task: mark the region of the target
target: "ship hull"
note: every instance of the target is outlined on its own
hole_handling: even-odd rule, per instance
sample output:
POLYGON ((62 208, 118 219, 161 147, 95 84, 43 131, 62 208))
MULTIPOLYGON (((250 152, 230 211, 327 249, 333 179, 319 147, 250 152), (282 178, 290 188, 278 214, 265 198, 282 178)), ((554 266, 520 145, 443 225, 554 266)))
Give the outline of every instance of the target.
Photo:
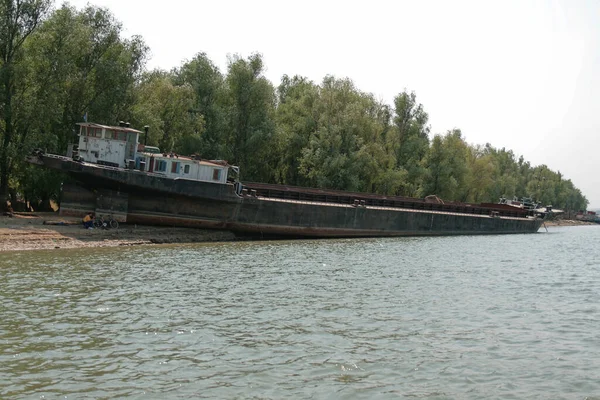
POLYGON ((542 220, 530 218, 493 217, 485 215, 472 215, 434 211, 424 211, 387 207, 355 207, 347 205, 337 205, 289 201, 257 200, 252 203, 242 204, 236 212, 236 218, 228 223, 228 229, 238 232, 265 235, 284 235, 300 237, 369 237, 402 236, 459 235, 533 233, 539 230, 542 220))
POLYGON ((77 162, 65 157, 38 154, 30 162, 67 173, 80 183, 81 189, 62 192, 61 213, 79 215, 90 210, 119 214, 122 222, 139 224, 181 226, 228 230, 241 234, 268 238, 279 237, 312 237, 316 238, 457 235, 532 233, 538 232, 543 219, 485 208, 473 208, 433 204, 372 195, 350 194, 343 192, 327 192, 324 197, 299 190, 289 191, 283 185, 249 185, 250 191, 236 192, 234 185, 169 178, 156 174, 77 162))

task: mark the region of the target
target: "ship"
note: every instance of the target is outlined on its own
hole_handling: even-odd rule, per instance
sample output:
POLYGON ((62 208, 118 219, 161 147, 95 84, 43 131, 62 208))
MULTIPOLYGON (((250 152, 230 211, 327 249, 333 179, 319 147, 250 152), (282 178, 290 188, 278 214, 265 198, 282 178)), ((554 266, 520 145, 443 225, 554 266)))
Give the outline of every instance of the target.
POLYGON ((184 156, 146 145, 148 127, 144 132, 131 128, 127 122, 114 126, 83 122, 78 124, 78 143, 70 145, 66 155, 50 154, 38 149, 27 158, 30 163, 66 173, 75 183, 65 183, 61 190, 60 215, 81 216, 90 211, 113 218, 126 224, 163 225, 228 230, 240 235, 267 238, 319 238, 502 234, 537 233, 544 220, 544 216, 529 209, 494 203, 469 204, 445 201, 433 195, 422 199, 254 182, 241 182, 239 168, 223 160, 206 160, 196 155, 184 156), (145 133, 143 145, 139 140, 145 133))
POLYGON ((575 215, 575 219, 580 221, 589 222, 599 223, 600 225, 600 215, 595 211, 589 210, 585 210, 587 211, 580 211, 575 215))

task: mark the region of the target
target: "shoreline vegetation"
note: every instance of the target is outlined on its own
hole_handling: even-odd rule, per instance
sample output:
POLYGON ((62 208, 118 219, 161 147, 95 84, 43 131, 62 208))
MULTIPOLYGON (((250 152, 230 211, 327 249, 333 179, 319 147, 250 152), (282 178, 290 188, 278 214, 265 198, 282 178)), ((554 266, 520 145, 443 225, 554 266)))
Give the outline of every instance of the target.
MULTIPOLYGON (((413 91, 398 86, 396 96, 386 102, 359 88, 350 77, 327 75, 317 82, 303 76, 283 75, 279 82, 272 82, 264 75, 267 67, 261 54, 231 55, 223 71, 200 48, 195 56, 169 71, 148 68, 149 48, 141 36, 124 37, 125 28, 108 9, 90 5, 79 10, 67 4, 58 7, 53 0, 7 0, 0 8, 0 49, 12 49, 0 59, 0 186, 1 203, 8 198, 16 212, 30 205, 34 211, 50 211, 49 202, 59 200, 61 183, 70 181, 68 176, 27 164, 24 159, 36 148, 54 154, 65 154, 68 147, 77 141, 75 124, 85 120, 107 125, 128 122, 137 130, 149 125, 148 135, 140 140, 163 151, 215 160, 224 160, 240 168, 239 181, 269 183, 419 198, 434 195, 444 200, 468 203, 497 202, 500 198, 531 197, 545 205, 568 211, 586 210, 589 201, 569 178, 545 165, 534 165, 510 149, 494 147, 492 143, 470 144, 459 127, 450 126, 432 129, 427 110, 413 91)), ((498 119, 506 114, 508 109, 497 109, 498 119)))
MULTIPOLYGON (((7 251, 16 251, 108 247, 133 246, 161 244, 179 244, 209 242, 215 242, 238 241, 242 240, 229 231, 207 230, 192 228, 184 228, 130 225, 124 224, 117 229, 84 229, 81 223, 81 219, 73 217, 62 217, 55 213, 17 213, 12 217, 0 216, 0 252, 7 251)), ((596 223, 574 220, 559 220, 545 222, 547 227, 556 227, 590 225, 600 226, 596 223)), ((539 232, 544 232, 543 227, 539 232)))

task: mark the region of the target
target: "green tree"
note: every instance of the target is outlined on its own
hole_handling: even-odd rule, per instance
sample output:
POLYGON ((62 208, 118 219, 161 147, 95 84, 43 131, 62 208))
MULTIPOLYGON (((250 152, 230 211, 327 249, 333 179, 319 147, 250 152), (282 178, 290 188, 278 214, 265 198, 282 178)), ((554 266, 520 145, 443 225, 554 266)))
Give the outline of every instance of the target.
POLYGON ((0 151, 0 194, 7 196, 9 187, 9 178, 14 165, 14 158, 17 153, 16 144, 26 133, 27 122, 22 114, 21 105, 29 101, 26 88, 21 84, 23 71, 22 63, 26 56, 23 51, 25 41, 38 27, 49 11, 51 4, 50 0, 2 0, 0 4, 0 105, 2 116, 0 151))
POLYGON ((300 165, 303 149, 307 147, 310 139, 317 129, 319 117, 317 107, 320 95, 320 88, 311 81, 303 77, 297 76, 290 78, 285 74, 277 90, 278 102, 276 113, 276 150, 280 153, 276 172, 277 180, 282 183, 301 186, 309 184, 300 172, 300 165))
POLYGON ((321 86, 319 100, 316 105, 317 127, 308 144, 303 150, 300 162, 300 172, 310 186, 357 191, 360 187, 359 168, 354 159, 363 142, 359 131, 362 124, 361 117, 360 95, 350 79, 338 80, 328 75, 324 80, 321 86))
MULTIPOLYGON (((74 124, 81 121, 86 113, 90 121, 113 124, 119 120, 129 120, 133 95, 132 91, 145 61, 146 47, 138 36, 126 41, 120 37, 121 26, 107 10, 91 7, 79 11, 69 6, 63 6, 51 14, 36 31, 30 34, 23 44, 23 52, 18 64, 20 73, 14 83, 15 91, 20 97, 17 126, 20 133, 17 140, 13 140, 19 153, 14 157, 13 171, 17 178, 12 185, 24 194, 40 191, 27 186, 37 181, 25 175, 36 172, 22 165, 24 156, 33 146, 42 147, 49 151, 61 153, 65 151, 68 143, 72 143, 76 140, 74 124)), ((49 195, 39 195, 45 199, 49 195)))
POLYGON ((494 177, 496 173, 496 166, 492 155, 488 154, 481 146, 468 146, 467 155, 467 171, 463 193, 460 200, 468 202, 472 202, 477 203, 494 201, 490 197, 489 193, 494 184, 494 177))
MULTIPOLYGON (((65 6, 61 11, 65 14, 63 22, 70 26, 73 33, 72 40, 62 49, 67 57, 74 61, 64 83, 66 98, 63 121, 64 126, 70 125, 87 115, 88 120, 112 125, 120 120, 131 120, 130 108, 133 101, 133 88, 141 76, 148 49, 141 38, 136 36, 129 40, 121 38, 122 26, 106 8, 86 7, 80 13, 65 6)), ((60 14, 56 17, 61 18, 60 14)))
POLYGON ((394 120, 395 134, 392 141, 398 167, 407 171, 408 182, 405 186, 403 195, 410 196, 416 196, 422 183, 425 172, 422 161, 426 155, 429 148, 429 138, 430 128, 428 125, 428 115, 421 104, 417 103, 416 96, 414 92, 409 93, 405 91, 394 98, 394 120))
POLYGON ((459 199, 464 191, 467 174, 467 165, 466 160, 468 152, 467 146, 462 137, 461 130, 455 129, 442 136, 437 134, 434 138, 430 149, 424 160, 424 165, 427 170, 422 190, 422 195, 436 195, 446 200, 455 200, 459 199))
POLYGON ((170 72, 154 71, 143 73, 148 49, 140 37, 123 39, 121 25, 107 9, 89 6, 81 10, 65 5, 50 14, 51 0, 3 0, 0 8, 0 193, 19 192, 28 200, 46 203, 60 192, 58 183, 66 178, 57 173, 33 168, 22 162, 24 155, 35 146, 57 153, 76 140, 73 127, 86 116, 93 122, 113 124, 121 120, 133 122, 135 128, 151 125, 149 144, 157 144, 164 150, 186 154, 199 153, 202 157, 226 159, 240 166, 244 180, 272 182, 356 191, 413 196, 436 194, 445 199, 473 202, 496 201, 502 196, 533 196, 543 203, 574 210, 587 208, 587 200, 571 181, 545 166, 533 166, 510 150, 466 144, 458 128, 429 140, 428 115, 413 92, 403 91, 396 96, 392 107, 359 90, 350 79, 337 79, 329 75, 318 85, 302 77, 284 75, 276 91, 264 75, 265 66, 259 53, 246 58, 233 56, 224 75, 203 52, 170 72))
POLYGON ((174 85, 172 75, 163 71, 157 70, 146 74, 135 89, 135 97, 136 101, 132 108, 133 120, 141 126, 147 123, 150 127, 147 145, 158 145, 164 153, 173 151, 184 154, 192 154, 201 149, 201 138, 204 122, 202 115, 195 113, 193 109, 195 102, 195 95, 191 86, 186 84, 182 85, 174 85))
POLYGON ((528 193, 517 193, 517 187, 519 180, 519 167, 513 152, 504 148, 497 150, 488 143, 485 147, 485 154, 490 156, 494 163, 494 173, 492 178, 495 183, 489 187, 487 201, 496 202, 502 197, 509 198, 526 196, 528 193))
POLYGON ((199 53, 192 60, 185 63, 175 73, 175 84, 180 85, 189 85, 193 92, 194 103, 190 110, 197 118, 201 116, 204 122, 204 128, 199 137, 191 140, 195 144, 187 143, 188 148, 192 148, 204 158, 211 159, 220 159, 225 158, 226 122, 226 89, 223 75, 205 53, 199 53))
POLYGON ((72 132, 74 124, 82 121, 85 115, 92 121, 102 123, 113 124, 121 120, 129 120, 131 115, 130 108, 133 101, 133 89, 140 76, 146 56, 147 48, 138 36, 126 41, 120 37, 121 25, 106 9, 88 7, 80 11, 70 6, 64 6, 54 12, 27 43, 28 56, 25 64, 30 72, 30 81, 26 83, 35 91, 31 97, 35 99, 28 115, 28 120, 34 122, 34 130, 56 134, 58 138, 57 146, 62 150, 74 139, 72 132))
POLYGON ((402 184, 392 180, 405 176, 400 173, 387 173, 387 169, 395 170, 395 158, 387 150, 384 139, 389 127, 390 112, 388 107, 375 100, 372 95, 359 92, 350 79, 337 79, 328 75, 320 87, 318 98, 312 106, 312 117, 316 126, 307 144, 302 150, 299 169, 300 175, 311 186, 369 192, 382 190, 388 193, 395 192, 402 184))
POLYGON ((263 75, 264 65, 260 54, 254 54, 244 60, 237 55, 230 59, 226 81, 228 96, 228 110, 230 135, 227 142, 231 160, 240 167, 241 174, 246 180, 273 181, 276 159, 276 154, 270 151, 275 129, 274 119, 275 105, 275 95, 273 86, 263 75))

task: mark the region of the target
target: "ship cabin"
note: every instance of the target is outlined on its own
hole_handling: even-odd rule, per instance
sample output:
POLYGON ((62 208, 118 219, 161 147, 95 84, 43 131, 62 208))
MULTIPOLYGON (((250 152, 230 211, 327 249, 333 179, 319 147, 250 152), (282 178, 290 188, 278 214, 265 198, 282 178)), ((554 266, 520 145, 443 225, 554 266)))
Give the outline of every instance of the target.
POLYGON ((203 160, 199 157, 195 156, 191 157, 183 156, 173 153, 161 153, 158 147, 139 145, 134 168, 141 171, 146 172, 164 175, 171 178, 187 179, 208 182, 220 183, 224 184, 227 183, 229 168, 237 172, 237 167, 229 166, 226 161, 216 160, 203 160))
POLYGON ((80 127, 79 132, 78 155, 82 161, 103 165, 124 168, 127 166, 127 160, 131 160, 135 159, 139 138, 140 131, 130 128, 128 124, 121 124, 121 126, 108 126, 92 123, 85 122, 76 124, 80 127))
POLYGON ((162 153, 158 147, 139 144, 139 136, 142 132, 129 127, 129 123, 122 123, 118 126, 108 126, 86 122, 77 124, 80 128, 77 156, 80 161, 107 166, 163 175, 175 179, 186 179, 225 184, 228 179, 228 174, 230 167, 235 173, 239 172, 238 167, 230 166, 226 161, 218 160, 202 160, 199 156, 187 157, 172 153, 162 153))

